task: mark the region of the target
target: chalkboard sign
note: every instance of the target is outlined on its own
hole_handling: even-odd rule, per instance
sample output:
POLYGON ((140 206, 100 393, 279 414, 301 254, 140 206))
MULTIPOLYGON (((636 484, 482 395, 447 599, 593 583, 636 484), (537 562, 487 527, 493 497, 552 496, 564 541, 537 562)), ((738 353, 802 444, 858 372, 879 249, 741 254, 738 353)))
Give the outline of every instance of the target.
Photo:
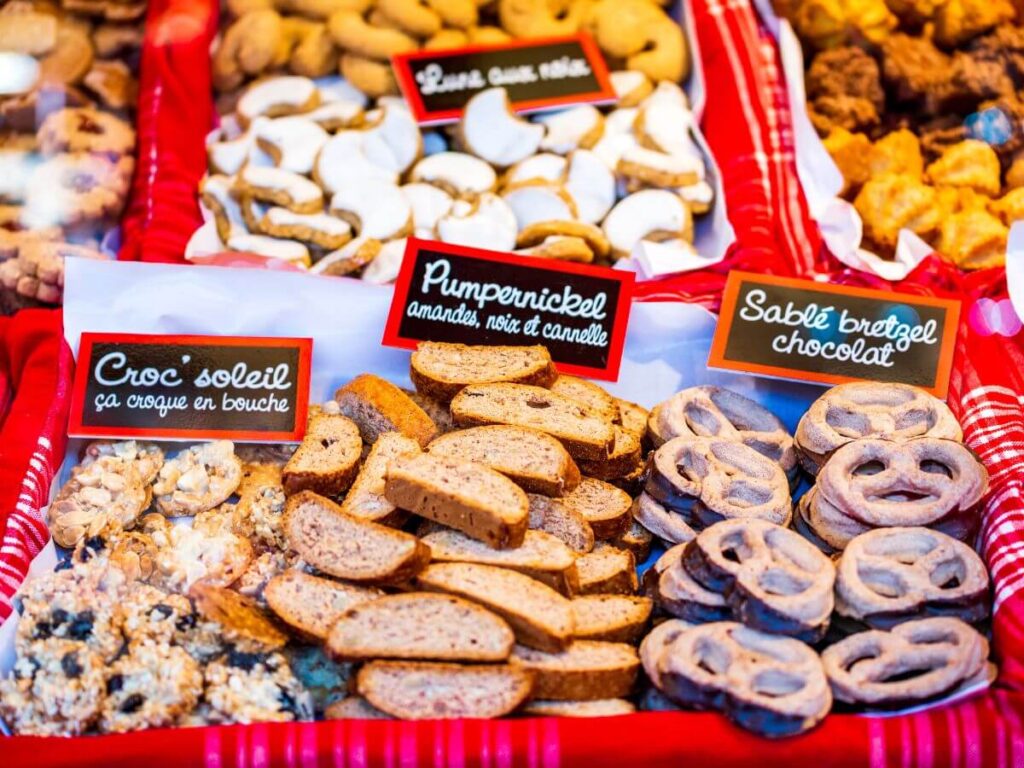
POLYGON ((616 100, 606 65, 598 48, 591 38, 582 33, 571 37, 511 41, 497 45, 441 50, 425 50, 393 57, 392 63, 399 84, 415 118, 422 124, 434 124, 458 120, 466 103, 476 94, 489 88, 505 87, 514 111, 521 112, 548 109, 584 103, 610 103, 616 100))
POLYGON ((723 295, 722 308, 709 359, 709 366, 785 378, 833 384, 858 380, 905 383, 922 387, 938 397, 946 397, 960 305, 957 301, 731 271, 723 295))
POLYGON ((414 349, 420 340, 495 345, 546 345, 561 372, 613 381, 617 379, 627 324, 634 277, 632 273, 480 250, 455 245, 410 238, 395 289, 384 338, 385 345, 414 349))
POLYGON ((299 440, 304 432, 308 405, 312 339, 82 333, 72 399, 69 434, 73 436, 112 437, 138 437, 154 439, 226 439, 282 442, 299 440))

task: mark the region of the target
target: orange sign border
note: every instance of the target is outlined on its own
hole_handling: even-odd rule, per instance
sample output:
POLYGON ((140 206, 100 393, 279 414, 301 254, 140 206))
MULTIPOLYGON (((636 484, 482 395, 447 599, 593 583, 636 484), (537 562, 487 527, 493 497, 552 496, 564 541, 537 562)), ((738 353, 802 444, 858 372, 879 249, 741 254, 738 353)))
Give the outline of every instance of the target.
POLYGON ((822 384, 840 384, 855 381, 870 381, 874 379, 803 371, 798 368, 788 368, 725 359, 724 355, 735 314, 736 303, 741 285, 752 283, 801 289, 825 294, 851 296, 902 303, 910 305, 945 308, 946 313, 935 379, 931 387, 921 387, 941 399, 945 399, 948 391, 962 302, 955 299, 947 299, 851 286, 829 284, 796 278, 732 271, 728 276, 723 292, 718 324, 714 335, 708 360, 708 367, 749 373, 768 377, 822 384))

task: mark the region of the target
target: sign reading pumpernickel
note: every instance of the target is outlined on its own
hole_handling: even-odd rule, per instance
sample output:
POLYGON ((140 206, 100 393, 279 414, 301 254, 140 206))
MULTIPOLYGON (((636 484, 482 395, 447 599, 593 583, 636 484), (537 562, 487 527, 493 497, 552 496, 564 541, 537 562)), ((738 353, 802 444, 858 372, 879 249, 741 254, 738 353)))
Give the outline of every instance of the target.
POLYGON ((614 381, 618 375, 629 312, 634 274, 579 264, 538 259, 410 238, 396 285, 383 343, 413 350, 419 341, 431 341, 499 345, 546 345, 561 372, 614 381))
POLYGON ((305 431, 309 391, 312 340, 307 338, 266 338, 83 333, 80 342, 71 408, 69 432, 70 436, 109 437, 134 437, 156 439, 204 439, 223 438, 244 441, 298 441, 305 431))
POLYGON ((958 301, 731 271, 724 291, 720 316, 709 359, 709 366, 777 377, 832 384, 858 380, 896 382, 919 386, 939 397, 946 397, 960 307, 958 301))
POLYGON ((493 45, 440 50, 425 50, 393 57, 393 67, 399 84, 415 118, 421 125, 457 121, 468 100, 485 89, 504 86, 514 110, 520 112, 551 109, 585 103, 612 103, 615 96, 602 55, 592 39, 582 34, 559 38, 519 40, 493 45))

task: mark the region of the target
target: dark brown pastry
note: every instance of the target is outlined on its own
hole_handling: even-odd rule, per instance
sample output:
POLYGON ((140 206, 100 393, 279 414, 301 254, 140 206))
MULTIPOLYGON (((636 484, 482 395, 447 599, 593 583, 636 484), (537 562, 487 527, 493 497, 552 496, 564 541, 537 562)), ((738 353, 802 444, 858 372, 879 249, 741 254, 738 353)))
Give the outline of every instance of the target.
POLYGON ((819 53, 812 63, 807 76, 807 85, 811 119, 820 132, 826 133, 836 126, 855 132, 878 124, 880 112, 884 105, 885 96, 882 88, 878 66, 874 59, 857 47, 843 47, 819 53))

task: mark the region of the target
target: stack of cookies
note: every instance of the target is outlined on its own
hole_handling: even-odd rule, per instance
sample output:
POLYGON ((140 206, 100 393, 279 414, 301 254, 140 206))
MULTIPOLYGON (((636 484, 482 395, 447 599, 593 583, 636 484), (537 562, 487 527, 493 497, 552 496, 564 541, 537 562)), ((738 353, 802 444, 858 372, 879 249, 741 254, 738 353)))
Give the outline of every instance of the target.
POLYGON ((63 290, 63 266, 65 257, 105 258, 99 247, 118 220, 126 198, 133 170, 135 141, 132 119, 137 90, 135 75, 142 38, 141 18, 146 3, 117 0, 68 0, 59 6, 14 1, 0 8, 0 55, 4 55, 4 95, 0 95, 0 252, 0 280, 5 290, 5 302, 13 307, 37 303, 60 303, 63 290))

